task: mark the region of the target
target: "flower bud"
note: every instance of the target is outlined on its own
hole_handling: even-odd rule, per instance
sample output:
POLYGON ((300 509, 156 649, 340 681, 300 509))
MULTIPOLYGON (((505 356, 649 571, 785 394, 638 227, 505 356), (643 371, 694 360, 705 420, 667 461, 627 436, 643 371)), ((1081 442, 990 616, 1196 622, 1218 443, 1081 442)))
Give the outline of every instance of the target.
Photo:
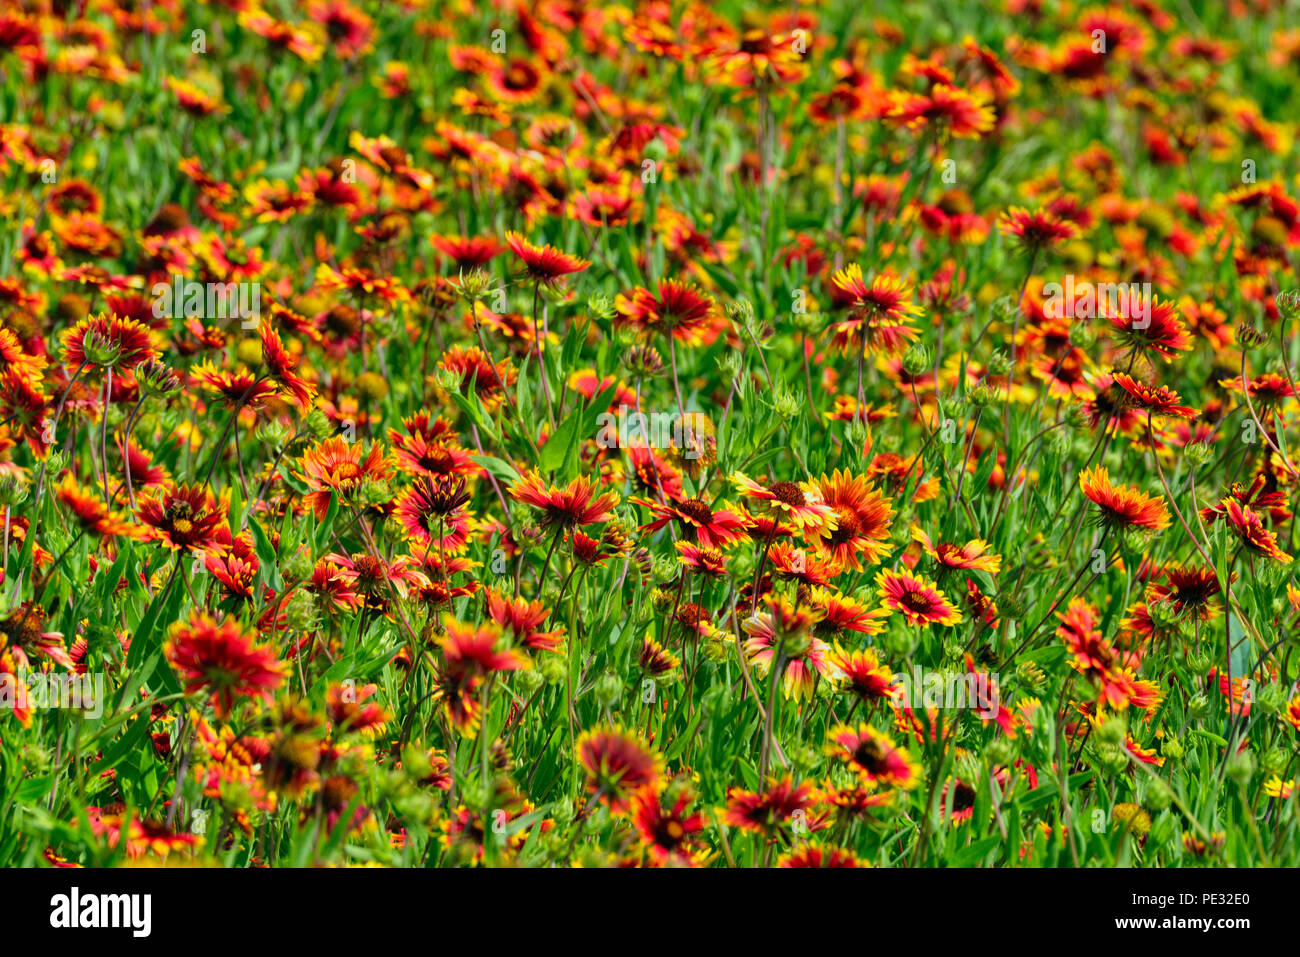
POLYGON ((1255 759, 1252 751, 1243 751, 1235 755, 1229 762, 1227 769, 1227 776, 1237 784, 1243 787, 1249 784, 1255 773, 1255 759))
POLYGON ((622 681, 616 674, 606 673, 600 676, 595 683, 594 690, 597 701, 606 706, 611 705, 618 699, 622 691, 622 681))
POLYGON ((919 376, 930 369, 933 358, 933 352, 922 343, 916 342, 903 354, 902 365, 904 372, 913 377, 919 376))
POLYGON ((1172 802, 1172 792, 1164 780, 1159 778, 1152 778, 1148 787, 1145 803, 1146 808, 1152 812, 1157 813, 1166 810, 1172 802))
POLYGON ((166 398, 179 393, 182 387, 179 378, 166 364, 157 360, 151 359, 138 365, 134 371, 135 377, 142 391, 147 395, 158 398, 166 398))
POLYGON ((1191 467, 1198 468, 1208 462, 1213 451, 1207 442, 1190 442, 1183 450, 1184 456, 1191 467))

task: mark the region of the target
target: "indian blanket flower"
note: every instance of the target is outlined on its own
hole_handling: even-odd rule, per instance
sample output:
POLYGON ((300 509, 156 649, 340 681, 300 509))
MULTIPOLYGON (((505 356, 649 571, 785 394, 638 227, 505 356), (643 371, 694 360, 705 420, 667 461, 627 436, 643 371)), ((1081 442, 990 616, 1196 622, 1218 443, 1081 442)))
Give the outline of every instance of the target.
POLYGON ((740 515, 726 508, 715 508, 699 499, 686 499, 663 504, 650 500, 635 497, 629 500, 648 509, 655 517, 652 521, 642 526, 643 530, 654 532, 674 521, 686 532, 692 533, 699 546, 708 549, 719 549, 736 542, 744 540, 747 536, 745 521, 740 515))
POLYGON ((919 526, 913 525, 911 531, 913 539, 920 544, 924 552, 937 563, 940 569, 946 571, 962 569, 967 570, 981 570, 996 575, 1001 567, 1001 557, 989 552, 990 544, 982 540, 973 540, 961 546, 947 543, 934 544, 930 538, 919 526))
POLYGON ((469 539, 469 517, 464 508, 471 497, 465 489, 465 480, 457 476, 421 476, 397 498, 394 510, 394 516, 408 538, 422 548, 444 552, 457 552, 464 548, 469 539))
POLYGON ((716 306, 712 299, 697 288, 687 283, 671 279, 660 279, 657 293, 641 287, 637 287, 616 297, 615 307, 624 322, 635 329, 652 333, 659 332, 689 344, 699 344, 718 314, 716 306))
POLYGON ((100 538, 129 537, 140 537, 143 529, 130 521, 126 515, 105 505, 102 496, 81 487, 69 472, 54 489, 56 498, 71 514, 74 521, 81 530, 100 538))
POLYGON ((1288 564, 1292 561, 1292 557, 1282 550, 1278 543, 1276 534, 1266 529, 1258 512, 1248 506, 1243 506, 1234 498, 1225 498, 1220 503, 1225 512, 1225 518, 1229 527, 1249 551, 1264 555, 1283 565, 1288 564))
POLYGON ((881 661, 875 649, 869 648, 856 651, 847 651, 837 644, 828 656, 828 661, 844 690, 859 700, 865 703, 894 698, 900 693, 896 677, 888 665, 881 661))
POLYGON ((1132 528, 1158 531, 1170 526, 1170 516, 1162 498, 1149 496, 1130 486, 1111 484, 1108 468, 1099 466, 1080 473, 1079 482, 1083 494, 1098 507, 1101 522, 1117 529, 1132 528))
POLYGON ((332 494, 337 494, 342 502, 348 500, 369 483, 386 482, 392 475, 392 465, 388 456, 377 442, 366 451, 360 443, 350 443, 340 436, 332 436, 321 441, 304 453, 300 460, 301 470, 298 474, 310 490, 305 498, 320 521, 328 514, 332 494))
POLYGON ((287 666, 279 660, 271 649, 256 645, 257 634, 228 616, 219 622, 210 615, 195 611, 188 620, 174 624, 164 645, 165 657, 177 674, 187 694, 208 693, 213 709, 220 719, 231 714, 236 697, 269 702, 287 673, 287 666))
POLYGON ((701 863, 702 854, 695 844, 695 836, 704 829, 704 817, 697 811, 687 812, 696 797, 688 785, 667 788, 658 793, 647 789, 634 794, 631 800, 631 820, 639 839, 656 867, 682 866, 691 867, 701 863))
POLYGON ((584 271, 591 265, 590 261, 566 253, 550 245, 535 246, 517 232, 507 231, 506 236, 507 244, 523 264, 526 273, 529 278, 540 284, 554 284, 564 276, 584 271))
POLYGON ((217 548, 221 544, 218 530, 226 524, 229 505, 227 491, 219 501, 211 490, 197 485, 191 486, 182 484, 171 488, 164 487, 151 489, 144 493, 138 504, 137 517, 145 529, 144 536, 149 540, 163 542, 168 548, 184 551, 196 550, 205 551, 217 548))
POLYGON ((814 482, 799 483, 787 481, 777 481, 767 485, 755 482, 738 471, 732 475, 732 482, 741 496, 781 515, 807 533, 827 533, 834 530, 837 518, 837 510, 823 501, 820 489, 814 482))
POLYGON ((128 370, 145 361, 159 358, 158 335, 144 323, 109 312, 86 316, 61 335, 66 367, 75 370, 84 365, 116 370, 128 370))
POLYGON ((878 275, 866 283, 860 265, 850 264, 834 274, 831 279, 831 287, 848 306, 848 318, 831 323, 832 345, 845 354, 861 355, 869 352, 891 355, 900 354, 919 333, 909 322, 922 312, 912 299, 909 284, 892 276, 878 275))
POLYGON ((789 776, 771 783, 761 791, 753 792, 734 787, 728 790, 723 821, 730 826, 769 836, 773 835, 795 816, 796 812, 805 812, 814 805, 812 786, 805 782, 796 785, 789 776))
POLYGON ((995 124, 994 110, 986 98, 943 83, 935 83, 927 93, 900 92, 896 94, 886 116, 888 121, 915 131, 930 127, 958 138, 976 138, 992 130, 995 124))
POLYGON ((542 480, 536 470, 525 473, 507 489, 510 498, 541 511, 540 524, 544 527, 554 526, 563 530, 605 522, 613 517, 612 509, 619 501, 618 493, 613 491, 597 494, 598 484, 585 476, 577 478, 563 487, 552 486, 542 480))
POLYGON ((775 663, 781 670, 780 675, 784 697, 798 700, 806 700, 812 697, 818 677, 831 677, 832 669, 828 655, 830 650, 825 642, 811 635, 816 620, 814 612, 791 601, 785 597, 768 595, 762 610, 745 620, 742 626, 747 636, 743 648, 750 663, 760 676, 767 676, 775 663))
POLYGON ((867 724, 861 723, 855 727, 840 724, 828 733, 827 753, 843 761, 864 783, 876 787, 895 787, 905 790, 912 788, 920 781, 921 767, 909 758, 908 753, 893 743, 888 736, 867 724))
POLYGON ((563 625, 545 631, 543 625, 552 612, 540 600, 532 601, 522 597, 508 597, 491 588, 487 593, 487 615, 505 630, 514 640, 528 649, 553 652, 559 651, 564 633, 563 625))
POLYGON ((1180 405, 1181 399, 1178 393, 1165 386, 1149 386, 1138 382, 1130 376, 1124 373, 1116 372, 1113 379, 1127 394, 1136 407, 1154 416, 1160 416, 1192 419, 1199 415, 1198 410, 1188 406, 1180 405))
POLYGON ((1149 299, 1129 297, 1126 308, 1118 309, 1108 316, 1113 336, 1120 345, 1137 353, 1160 358, 1170 363, 1180 353, 1192 349, 1193 342, 1180 318, 1177 307, 1170 300, 1161 300, 1153 295, 1149 299))
POLYGON ((893 511, 891 501, 866 478, 837 469, 831 476, 823 475, 816 485, 822 503, 834 513, 834 525, 825 529, 816 541, 817 546, 839 565, 856 571, 878 562, 892 550, 889 535, 893 511))
POLYGON ((902 613, 909 624, 916 625, 938 624, 950 626, 960 623, 962 619, 961 611, 947 599, 943 591, 923 577, 907 572, 897 572, 882 570, 877 573, 875 581, 884 607, 902 613))
POLYGON ((476 731, 481 720, 479 693, 483 680, 499 672, 526 670, 532 667, 531 661, 521 651, 507 647, 501 627, 492 622, 476 625, 466 624, 449 614, 443 617, 443 634, 438 641, 444 663, 439 675, 438 694, 449 720, 462 734, 471 735, 476 731))
POLYGON ((1079 233, 1074 223, 1060 218, 1053 213, 1045 210, 1030 211, 1019 207, 1012 207, 1003 214, 999 221, 999 229, 1030 250, 1039 250, 1073 238, 1079 233))
POLYGON ((577 742, 577 761, 584 772, 587 793, 608 807, 612 813, 621 814, 631 810, 634 796, 657 785, 663 773, 663 759, 657 752, 647 747, 636 737, 620 728, 594 729, 583 734, 577 742))

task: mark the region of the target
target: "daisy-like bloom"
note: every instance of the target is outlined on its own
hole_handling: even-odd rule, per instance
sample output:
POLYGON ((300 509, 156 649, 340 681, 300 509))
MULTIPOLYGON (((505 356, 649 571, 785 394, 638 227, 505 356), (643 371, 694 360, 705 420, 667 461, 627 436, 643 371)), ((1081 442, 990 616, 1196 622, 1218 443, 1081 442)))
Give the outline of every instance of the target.
POLYGON ((430 587, 430 580, 416 568, 416 560, 408 555, 398 555, 391 561, 384 561, 364 553, 348 556, 337 553, 330 553, 322 557, 323 562, 330 563, 337 569, 334 574, 345 587, 361 596, 366 606, 382 612, 387 610, 390 599, 394 593, 400 598, 406 598, 410 589, 422 589, 430 587))
POLYGON ((1263 788, 1266 795, 1283 800, 1289 799, 1295 792, 1296 780, 1284 781, 1277 775, 1273 775, 1270 779, 1266 781, 1263 788))
POLYGON ((826 643, 812 636, 816 613, 784 596, 768 594, 764 600, 764 610, 746 619, 741 626, 748 636, 743 647, 751 666, 762 677, 768 675, 779 648, 783 659, 782 688, 784 697, 797 700, 808 699, 813 694, 818 676, 830 677, 832 672, 826 643))
POLYGON ((1180 405, 1181 398, 1177 392, 1165 386, 1154 387, 1141 384, 1125 373, 1116 372, 1113 379, 1128 395, 1138 407, 1154 416, 1161 416, 1192 419, 1200 415, 1199 411, 1191 407, 1180 405))
POLYGON ((486 236, 464 237, 433 235, 429 238, 433 247, 453 261, 458 270, 466 270, 485 265, 507 247, 494 238, 486 236))
POLYGON ((710 297, 696 287, 675 279, 659 279, 657 294, 640 286, 617 296, 615 306, 624 323, 636 329, 651 333, 658 332, 672 336, 679 341, 691 344, 699 343, 717 315, 716 305, 710 297))
POLYGON ((845 725, 836 726, 828 734, 827 754, 840 759, 866 784, 879 787, 896 787, 903 790, 911 789, 920 781, 921 767, 909 758, 907 752, 894 744, 888 736, 865 723, 861 723, 855 728, 845 725))
POLYGON ((688 784, 676 789, 670 787, 657 794, 648 789, 636 794, 631 799, 631 820, 641 842, 656 867, 682 866, 691 868, 699 862, 699 852, 692 847, 692 836, 703 830, 704 818, 699 812, 686 813, 696 796, 688 784))
POLYGON ((893 511, 891 503, 867 478, 837 470, 829 477, 823 475, 816 485, 822 504, 834 512, 834 525, 823 528, 821 537, 815 540, 817 546, 837 564, 856 571, 881 560, 891 549, 889 534, 893 511))
POLYGON ((875 275, 869 284, 865 281, 860 266, 851 263, 831 277, 832 292, 849 304, 848 318, 830 324, 833 334, 832 345, 845 354, 864 354, 873 352, 893 355, 902 352, 919 334, 909 321, 922 313, 911 297, 910 287, 902 280, 886 275, 875 275))
POLYGON ((882 607, 901 612, 911 625, 924 625, 934 623, 950 626, 960 623, 962 619, 961 611, 949 601, 941 590, 923 577, 907 572, 895 572, 881 569, 875 579, 882 601, 882 607))
POLYGON ((1235 498, 1224 498, 1220 504, 1225 514, 1226 521, 1248 550, 1264 555, 1284 565, 1292 562, 1292 557, 1280 549, 1276 535, 1264 528, 1262 517, 1252 508, 1239 504, 1235 498))
POLYGON ((1037 250, 1049 247, 1073 238, 1079 233, 1075 223, 1060 218, 1054 213, 1044 210, 1031 211, 1018 207, 1010 207, 999 219, 999 228, 1004 234, 1012 237, 1028 249, 1037 250))
POLYGON ((1151 712, 1158 706, 1163 696, 1159 686, 1151 681, 1138 679, 1133 669, 1125 667, 1117 667, 1109 670, 1100 676, 1100 701, 1113 710, 1122 711, 1132 706, 1145 712, 1151 712))
POLYGON ((659 783, 663 770, 663 760, 657 752, 643 745, 639 739, 619 728, 594 729, 582 734, 577 743, 577 759, 586 776, 586 790, 598 801, 608 806, 612 814, 620 814, 630 810, 633 797, 647 789, 652 789, 659 783))
POLYGON ((1171 519, 1162 497, 1148 496, 1131 486, 1111 484, 1107 468, 1098 466, 1090 470, 1084 470, 1079 477, 1080 487, 1085 496, 1100 508, 1100 522, 1119 528, 1137 528, 1158 531, 1168 527, 1171 519))
POLYGON ((1061 623, 1054 633, 1065 642, 1067 651, 1072 655, 1071 666, 1084 675, 1099 678, 1112 670, 1118 660, 1118 654, 1103 637, 1099 629, 1096 609, 1080 596, 1070 599, 1066 612, 1055 612, 1061 623))
POLYGON ((310 488, 305 500, 313 509, 319 521, 328 514, 332 493, 337 493, 343 499, 355 493, 366 483, 386 481, 393 475, 391 463, 381 446, 377 442, 366 452, 360 443, 349 443, 340 436, 332 436, 323 440, 304 453, 300 460, 301 470, 298 475, 310 488))
POLYGON ((1143 748, 1130 736, 1126 736, 1125 749, 1136 759, 1148 765, 1161 766, 1165 763, 1165 758, 1158 755, 1154 749, 1143 748))
POLYGON ((438 679, 438 694, 448 719, 462 734, 472 735, 478 727, 481 717, 480 690, 483 679, 498 672, 528 670, 533 666, 525 653, 508 647, 501 629, 494 621, 475 626, 461 622, 449 614, 443 617, 444 632, 438 642, 445 662, 438 679))
POLYGON ((543 527, 555 526, 565 530, 607 521, 613 517, 612 509, 619 501, 618 492, 610 491, 597 495, 598 483, 585 476, 580 476, 561 488, 546 485, 534 469, 526 473, 506 490, 511 498, 541 511, 541 523, 543 527))
POLYGON ((284 347, 279 335, 268 322, 263 322, 259 324, 262 346, 262 362, 266 375, 280 390, 281 395, 291 400, 306 412, 310 410, 314 391, 310 384, 295 372, 296 361, 284 347))
POLYGON ((198 485, 180 485, 173 488, 158 488, 147 491, 140 499, 136 515, 145 528, 146 540, 162 542, 172 549, 185 551, 194 550, 205 551, 217 548, 221 543, 218 533, 219 528, 225 526, 227 520, 229 491, 224 492, 219 501, 210 490, 198 485))
POLYGON ((390 305, 407 302, 411 299, 409 291, 395 277, 378 275, 366 269, 355 267, 346 267, 338 271, 324 262, 317 265, 315 276, 318 287, 324 292, 347 292, 360 301, 379 300, 390 305))
POLYGON ((962 546, 942 542, 936 546, 922 529, 914 524, 910 527, 913 539, 920 544, 925 553, 936 562, 942 570, 968 569, 982 570, 996 575, 1001 569, 1001 556, 988 553, 990 544, 981 540, 973 540, 962 546))
POLYGON ((150 854, 164 860, 172 853, 184 854, 195 850, 203 845, 204 837, 189 833, 176 833, 163 823, 143 820, 133 816, 126 818, 121 812, 121 805, 116 805, 113 813, 104 813, 104 809, 93 807, 85 808, 92 835, 103 839, 109 848, 117 848, 122 842, 125 831, 125 856, 133 860, 150 854))
POLYGON ((487 615, 505 630, 517 642, 530 649, 551 652, 558 651, 564 634, 563 625, 548 631, 542 631, 543 624, 552 612, 540 601, 530 601, 522 597, 506 597, 494 589, 488 589, 487 594, 487 615))
POLYGON ((457 552, 464 548, 469 538, 469 518, 463 507, 471 497, 465 490, 465 479, 457 476, 421 476, 398 497, 393 513, 409 540, 428 550, 443 552, 457 552))
POLYGON ((326 694, 326 713, 337 730, 344 733, 360 733, 372 736, 382 729, 393 716, 375 701, 366 701, 377 693, 378 685, 371 683, 358 687, 337 683, 328 687, 326 694))
MULTIPOLYGON (((1114 315, 1108 315, 1114 337, 1121 346, 1145 355, 1150 354, 1171 362, 1179 352, 1188 351, 1192 348, 1192 340, 1180 318, 1177 308, 1171 301, 1159 299, 1153 295, 1149 304, 1138 296, 1128 296, 1127 307, 1116 310, 1114 315)), ((1108 304, 1103 313, 1110 312, 1108 304)))
POLYGON ((1284 720, 1288 722, 1296 731, 1300 732, 1300 693, 1297 693, 1288 703, 1286 709, 1283 715, 1284 720))
POLYGON ((743 830, 771 836, 799 811, 807 811, 814 803, 812 788, 808 783, 794 784, 792 778, 788 776, 783 779, 769 784, 764 791, 752 792, 733 787, 728 790, 724 822, 729 825, 743 830))
POLYGON ((127 516, 106 506, 102 496, 81 488, 69 472, 55 488, 56 497, 69 511, 77 525, 84 531, 101 538, 126 537, 140 537, 142 531, 140 527, 130 522, 127 516))
POLYGON ((501 62, 486 72, 485 80, 492 96, 506 103, 515 104, 523 104, 533 99, 541 88, 542 74, 529 60, 516 56, 507 62, 501 62))
POLYGON ((1248 394, 1256 410, 1261 414, 1275 410, 1283 401, 1296 395, 1289 380, 1284 376, 1274 372, 1264 372, 1248 382, 1239 377, 1218 380, 1219 385, 1234 392, 1248 394))
POLYGON ((1199 566, 1185 566, 1171 563, 1162 570, 1162 576, 1167 584, 1152 582, 1146 586, 1145 594, 1148 602, 1166 602, 1178 614, 1190 614, 1203 622, 1217 616, 1217 604, 1214 599, 1221 591, 1217 574, 1214 570, 1199 566))
POLYGON ((841 848, 825 847, 809 843, 778 858, 777 868, 833 868, 837 869, 870 868, 871 864, 860 859, 852 852, 841 848))
POLYGON ((205 569, 221 583, 226 598, 238 601, 252 600, 254 587, 257 583, 260 562, 257 558, 251 532, 245 532, 232 539, 228 526, 221 524, 216 529, 217 542, 204 558, 205 569))
POLYGON ((170 630, 164 649, 165 656, 181 680, 186 694, 208 691, 215 712, 220 719, 230 715, 236 697, 269 701, 287 673, 287 666, 276 658, 272 649, 255 646, 257 635, 229 617, 220 623, 205 613, 194 611, 188 621, 177 622, 170 630))
POLYGON ((344 0, 318 0, 307 5, 307 11, 310 21, 321 24, 329 38, 330 46, 342 59, 352 59, 366 52, 371 48, 374 31, 373 22, 368 15, 344 0))
POLYGON ((168 76, 163 83, 176 97, 181 109, 192 116, 203 117, 227 113, 231 108, 223 102, 219 95, 213 95, 196 84, 181 78, 168 76))
POLYGON ((823 638, 840 638, 851 634, 866 635, 879 635, 884 629, 884 620, 889 617, 889 610, 879 608, 827 588, 814 588, 807 593, 807 603, 818 618, 814 626, 814 635, 823 638))
POLYGON ((745 520, 738 514, 725 508, 714 509, 702 500, 693 498, 666 504, 634 497, 629 501, 646 507, 655 515, 654 520, 642 526, 642 530, 655 532, 675 519, 682 528, 693 533, 698 544, 704 548, 715 549, 743 540, 747 537, 745 520))
POLYGON ((591 263, 583 258, 565 253, 549 245, 535 246, 515 232, 509 230, 506 234, 507 242, 511 249, 522 262, 528 277, 537 283, 554 284, 564 276, 584 271, 590 267, 591 263))
POLYGON ((131 369, 143 361, 159 358, 157 334, 144 323, 108 312, 87 316, 61 334, 66 368, 77 370, 83 365, 114 369, 131 369))
POLYGON ((441 418, 430 419, 429 413, 422 410, 402 420, 406 435, 390 428, 388 437, 396 467, 409 474, 432 476, 456 474, 474 474, 479 472, 479 468, 465 449, 460 446, 458 435, 450 424, 441 418))
POLYGON ((210 362, 199 362, 190 371, 191 378, 208 390, 221 396, 228 407, 241 409, 247 408, 256 410, 262 408, 265 402, 277 394, 277 387, 268 379, 247 370, 227 371, 218 370, 210 362))
POLYGON ((454 345, 448 348, 439 362, 438 368, 458 376, 460 389, 466 391, 472 388, 477 397, 489 413, 495 413, 506 401, 506 390, 513 387, 518 374, 507 357, 495 363, 479 348, 454 345))
POLYGON ((638 651, 638 662, 644 674, 653 678, 659 678, 680 668, 680 659, 661 645, 653 638, 646 636, 643 640, 642 645, 638 651))
POLYGON ((678 540, 674 544, 678 554, 678 560, 683 566, 691 571, 713 577, 720 577, 726 575, 726 563, 724 554, 719 549, 704 548, 684 540, 678 540))
POLYGON ((786 481, 777 481, 767 486, 753 481, 740 472, 735 472, 731 480, 741 496, 752 501, 762 503, 763 507, 786 518, 804 532, 826 534, 836 529, 837 511, 822 500, 822 494, 818 486, 811 482, 798 483, 786 481))
POLYGON ((449 614, 441 619, 445 632, 438 642, 449 671, 484 676, 499 671, 521 671, 533 667, 524 653, 507 647, 502 630, 494 623, 475 625, 464 624, 449 614))
POLYGON ((776 542, 771 545, 768 551, 768 558, 773 576, 788 581, 796 581, 807 586, 826 586, 843 571, 840 567, 832 562, 808 553, 804 549, 785 542, 776 542))
POLYGON ((75 662, 64 647, 62 633, 45 631, 46 613, 41 605, 25 602, 6 618, 0 620, 0 648, 12 654, 15 662, 19 668, 28 670, 32 668, 31 655, 43 657, 69 670, 74 670, 75 662))
POLYGON ((837 644, 828 656, 829 664, 841 682, 843 689, 864 703, 868 703, 897 696, 900 690, 894 674, 887 664, 882 663, 874 649, 868 648, 858 651, 847 651, 837 644))
POLYGON ((886 120, 914 131, 930 126, 959 138, 977 138, 993 129, 995 122, 994 110, 985 97, 972 94, 944 83, 936 83, 926 94, 901 92, 894 95, 893 104, 886 116, 886 120))

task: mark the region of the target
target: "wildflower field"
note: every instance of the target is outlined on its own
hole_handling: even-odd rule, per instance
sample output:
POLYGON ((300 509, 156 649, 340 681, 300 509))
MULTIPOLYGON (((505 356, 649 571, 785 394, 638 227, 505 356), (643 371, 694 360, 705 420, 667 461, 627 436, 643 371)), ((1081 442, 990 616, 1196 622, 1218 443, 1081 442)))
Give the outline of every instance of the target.
POLYGON ((574 0, 5 0, 0 13, 0 864, 11 866, 410 867, 1244 867, 1300 864, 1295 786, 1300 725, 1300 589, 1294 582, 1300 292, 1300 20, 1277 0, 902 2, 578 2, 574 0))

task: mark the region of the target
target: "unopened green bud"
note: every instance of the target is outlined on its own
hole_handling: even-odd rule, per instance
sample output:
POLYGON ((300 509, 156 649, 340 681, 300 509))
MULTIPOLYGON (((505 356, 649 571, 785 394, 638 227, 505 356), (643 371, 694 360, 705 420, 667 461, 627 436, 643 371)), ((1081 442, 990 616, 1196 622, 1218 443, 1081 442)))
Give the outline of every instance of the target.
POLYGON ((606 673, 600 676, 595 683, 594 690, 597 701, 604 705, 611 705, 620 697, 622 690, 622 682, 616 674, 606 673))
POLYGON ((1255 760, 1253 752, 1243 751, 1235 755, 1229 762, 1227 769, 1227 776, 1240 786, 1248 785, 1255 773, 1255 760))
POLYGON ((1112 714, 1102 721, 1096 728, 1097 741, 1103 745, 1118 747, 1124 743, 1127 731, 1126 722, 1122 716, 1116 714, 1112 714))
POLYGON ((334 430, 327 415, 321 409, 312 409, 307 415, 305 423, 307 429, 315 439, 324 439, 333 434, 334 430))
POLYGON ((930 369, 933 358, 932 351, 926 346, 918 342, 912 345, 903 356, 902 361, 903 370, 910 376, 915 377, 920 375, 930 369))
POLYGON ((1158 813, 1168 808, 1172 802, 1172 791, 1162 778, 1152 778, 1147 790, 1145 804, 1148 810, 1154 813, 1158 813))

